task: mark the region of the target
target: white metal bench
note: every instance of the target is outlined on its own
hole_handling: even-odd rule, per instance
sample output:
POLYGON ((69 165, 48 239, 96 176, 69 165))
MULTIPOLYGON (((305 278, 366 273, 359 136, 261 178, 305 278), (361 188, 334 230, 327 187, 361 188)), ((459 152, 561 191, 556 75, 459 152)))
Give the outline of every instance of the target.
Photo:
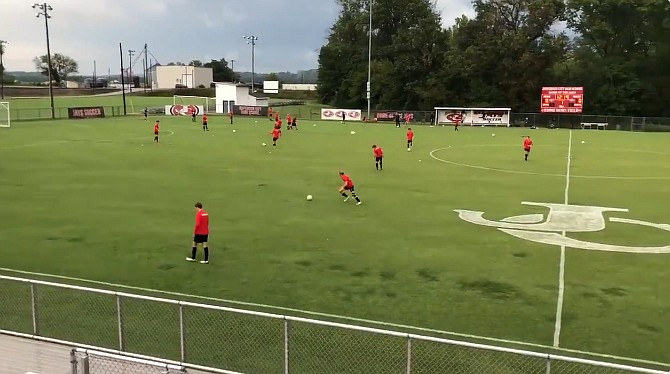
POLYGON ((593 122, 582 122, 581 124, 581 128, 584 129, 589 129, 606 130, 608 123, 604 123, 600 122, 597 123, 593 122))

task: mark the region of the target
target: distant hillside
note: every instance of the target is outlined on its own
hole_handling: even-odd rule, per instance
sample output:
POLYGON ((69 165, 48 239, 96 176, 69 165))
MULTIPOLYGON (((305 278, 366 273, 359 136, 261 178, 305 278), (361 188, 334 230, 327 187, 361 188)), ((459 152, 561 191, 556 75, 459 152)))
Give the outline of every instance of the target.
MULTIPOLYGON (((318 69, 310 69, 312 70, 300 71, 296 72, 298 73, 288 72, 277 72, 275 73, 281 82, 286 83, 307 83, 316 84, 318 79, 318 69)), ((251 72, 236 72, 240 80, 244 82, 251 82, 251 72)), ((266 79, 269 73, 255 73, 255 82, 261 82, 266 79)))
POLYGON ((47 82, 48 78, 40 73, 38 72, 13 71, 7 71, 6 74, 13 76, 17 81, 22 82, 47 82))

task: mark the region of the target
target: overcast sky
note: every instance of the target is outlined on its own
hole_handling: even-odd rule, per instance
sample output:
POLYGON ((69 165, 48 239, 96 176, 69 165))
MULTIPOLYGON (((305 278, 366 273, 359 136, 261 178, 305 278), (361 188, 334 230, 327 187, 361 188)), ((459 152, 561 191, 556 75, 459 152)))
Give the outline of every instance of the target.
MULTIPOLYGON (((81 74, 92 74, 95 59, 98 74, 106 74, 109 68, 116 73, 119 69, 119 42, 123 43, 124 57, 127 65, 129 48, 140 52, 145 42, 158 62, 165 64, 172 61, 188 62, 194 59, 205 61, 221 58, 235 61, 235 71, 251 71, 251 48, 241 36, 251 34, 258 37, 256 49, 256 72, 308 70, 317 67, 318 49, 324 44, 329 28, 337 17, 339 10, 334 0, 48 0, 53 8, 49 22, 52 53, 60 53, 73 57, 79 64, 81 74)), ((36 11, 30 7, 34 1, 22 0, 0 0, 0 40, 8 41, 3 63, 8 71, 34 71, 33 57, 46 54, 44 19, 35 17, 36 11)), ((471 0, 437 0, 437 8, 441 12, 445 26, 452 25, 455 18, 463 14, 473 15, 471 0)), ((135 67, 141 70, 141 59, 135 67)))

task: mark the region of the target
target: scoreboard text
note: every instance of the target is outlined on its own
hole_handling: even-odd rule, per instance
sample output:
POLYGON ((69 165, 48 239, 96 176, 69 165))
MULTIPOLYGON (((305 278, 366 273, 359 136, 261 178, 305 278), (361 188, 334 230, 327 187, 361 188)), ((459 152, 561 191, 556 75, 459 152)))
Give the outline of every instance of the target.
POLYGON ((582 113, 583 103, 583 87, 543 87, 541 97, 541 113, 582 113))

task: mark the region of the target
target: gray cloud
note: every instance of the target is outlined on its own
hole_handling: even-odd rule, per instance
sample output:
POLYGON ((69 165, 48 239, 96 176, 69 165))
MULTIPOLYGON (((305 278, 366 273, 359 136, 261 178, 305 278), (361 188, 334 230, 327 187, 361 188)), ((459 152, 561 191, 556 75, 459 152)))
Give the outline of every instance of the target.
MULTIPOLYGON (((337 17, 339 10, 334 0, 177 0, 52 0, 48 3, 53 6, 50 28, 52 53, 59 52, 75 58, 80 63, 80 73, 87 74, 93 71, 93 60, 97 62, 98 74, 105 74, 109 68, 113 73, 119 71, 119 58, 118 43, 122 41, 126 63, 128 49, 140 50, 146 42, 152 54, 162 63, 173 61, 188 62, 192 59, 208 60, 214 58, 235 59, 235 70, 251 70, 251 49, 241 36, 252 34, 259 37, 256 52, 256 71, 263 72, 316 68, 319 47, 325 42, 329 28, 337 17)), ((5 65, 8 70, 34 70, 32 58, 46 53, 43 20, 35 18, 35 12, 30 6, 33 2, 22 0, 0 0, 3 17, 0 27, 0 38, 9 42, 5 56, 5 65)), ((442 15, 445 26, 451 25, 454 19, 463 14, 473 15, 470 0, 436 0, 436 6, 442 15)))

